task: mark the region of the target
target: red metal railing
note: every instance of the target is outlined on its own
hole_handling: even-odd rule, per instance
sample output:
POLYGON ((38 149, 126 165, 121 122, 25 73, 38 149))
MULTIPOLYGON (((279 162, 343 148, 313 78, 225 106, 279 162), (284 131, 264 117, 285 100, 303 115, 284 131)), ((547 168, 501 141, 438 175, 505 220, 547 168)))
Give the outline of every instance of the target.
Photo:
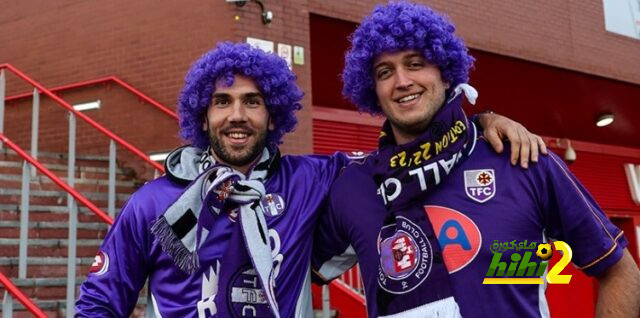
MULTIPOLYGON (((60 92, 66 90, 88 86, 111 82, 118 84, 142 100, 148 103, 162 112, 175 119, 178 120, 177 114, 167 107, 155 100, 144 94, 116 76, 111 75, 106 77, 59 86, 51 88, 48 90, 54 93, 60 92)), ((26 93, 18 94, 6 98, 5 100, 8 101, 18 100, 24 98, 30 97, 34 94, 31 91, 26 93)))
POLYGON ((126 149, 145 161, 157 170, 161 172, 165 172, 163 166, 153 161, 143 152, 90 118, 84 114, 75 110, 72 106, 50 91, 9 64, 0 64, 0 69, 5 68, 9 70, 16 75, 40 91, 76 116, 84 121, 126 149))
MULTIPOLYGON (((62 188, 79 202, 85 206, 95 214, 103 221, 112 226, 114 220, 101 210, 85 197, 67 184, 18 146, 5 136, 4 134, 0 133, 0 142, 7 146, 13 150, 43 174, 50 178, 55 183, 62 188)), ((37 317, 48 317, 28 298, 4 275, 0 272, 0 281, 11 294, 23 304, 26 309, 37 317)))
POLYGON ((8 292, 21 303, 23 304, 25 308, 35 316, 39 318, 45 318, 48 316, 38 307, 25 295, 8 279, 5 275, 0 272, 0 283, 3 284, 8 292))
POLYGON ((72 196, 95 214, 103 221, 111 225, 113 224, 113 219, 80 193, 63 181, 56 175, 49 170, 8 138, 4 134, 0 133, 0 141, 16 152, 20 156, 26 160, 42 173, 51 179, 55 183, 62 188, 72 196))

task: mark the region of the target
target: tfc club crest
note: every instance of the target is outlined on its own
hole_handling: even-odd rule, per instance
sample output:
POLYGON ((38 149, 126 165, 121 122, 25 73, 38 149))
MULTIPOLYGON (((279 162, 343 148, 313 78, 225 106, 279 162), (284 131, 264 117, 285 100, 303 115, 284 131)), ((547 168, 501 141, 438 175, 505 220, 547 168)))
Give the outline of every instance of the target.
POLYGON ((432 266, 433 258, 433 253, 432 248, 427 238, 422 229, 408 219, 403 217, 398 217, 397 224, 389 225, 382 228, 379 234, 378 241, 378 250, 380 257, 378 279, 378 283, 382 289, 390 293, 399 294, 410 292, 420 285, 428 276, 432 266))
POLYGON ((260 205, 263 211, 266 216, 275 217, 280 215, 284 212, 285 208, 285 203, 283 199, 279 194, 275 193, 271 193, 265 195, 260 201, 260 205))
POLYGON ((97 275, 102 275, 107 272, 109 265, 109 259, 108 254, 105 253, 101 251, 99 251, 97 255, 94 257, 94 261, 91 266, 88 272, 97 275))
POLYGON ((231 279, 231 284, 229 284, 227 292, 228 293, 227 302, 232 317, 270 317, 272 316, 265 293, 256 272, 251 265, 243 267, 234 274, 231 279))
POLYGON ((493 169, 483 169, 479 170, 468 170, 464 171, 465 188, 465 192, 469 198, 480 203, 484 203, 495 196, 496 190, 495 174, 493 169))

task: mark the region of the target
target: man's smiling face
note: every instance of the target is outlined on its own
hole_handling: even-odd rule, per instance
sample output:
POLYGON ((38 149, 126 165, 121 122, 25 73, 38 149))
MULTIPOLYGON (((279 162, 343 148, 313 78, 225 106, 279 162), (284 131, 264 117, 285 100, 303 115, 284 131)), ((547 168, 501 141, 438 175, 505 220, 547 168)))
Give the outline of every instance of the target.
POLYGON ((445 93, 450 84, 442 82, 441 74, 438 68, 428 63, 420 53, 414 50, 406 50, 398 52, 381 54, 375 59, 373 72, 377 97, 381 107, 391 124, 397 142, 401 145, 412 140, 424 131, 435 114, 445 102, 445 93))

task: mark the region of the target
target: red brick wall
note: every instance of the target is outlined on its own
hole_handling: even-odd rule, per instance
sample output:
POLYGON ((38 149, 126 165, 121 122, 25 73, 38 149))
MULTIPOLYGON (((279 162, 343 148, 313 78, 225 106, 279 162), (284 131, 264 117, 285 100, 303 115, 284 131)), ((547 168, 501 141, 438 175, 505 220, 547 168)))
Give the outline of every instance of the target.
MULTIPOLYGON (((264 0, 265 8, 275 13, 273 23, 262 25, 258 4, 250 3, 241 8, 221 0, 201 1, 159 2, 151 0, 127 1, 18 1, 0 11, 0 43, 5 43, 0 51, 0 63, 8 61, 48 87, 86 80, 113 74, 118 76, 153 98, 173 109, 186 70, 194 60, 220 40, 244 41, 248 36, 305 47, 305 64, 293 66, 306 93, 296 133, 286 136, 283 152, 304 153, 312 151, 310 42, 309 35, 309 14, 314 13, 356 22, 372 9, 375 1, 350 0, 338 1, 312 0, 264 0)), ((605 32, 601 0, 577 1, 512 2, 473 0, 459 3, 443 0, 432 0, 429 4, 451 16, 470 47, 640 84, 640 66, 633 57, 640 56, 640 41, 605 32)), ((163 146, 176 143, 174 126, 142 124, 148 128, 159 131, 156 138, 162 139, 163 146)), ((121 131, 124 137, 136 139, 141 125, 125 125, 121 131)), ((113 128, 126 117, 104 118, 113 128)), ((154 110, 150 109, 138 118, 154 118, 154 110)), ((13 80, 9 85, 11 92, 24 91, 25 87, 17 89, 13 80)), ((138 104, 136 97, 112 97, 128 99, 127 104, 138 104)), ((155 148, 141 137, 142 149, 155 148)), ((44 143, 55 135, 42 136, 44 143)))
MULTIPOLYGON (((605 31, 602 0, 572 1, 516 1, 508 2, 497 0, 476 0, 459 2, 443 0, 420 1, 449 15, 456 25, 459 32, 470 47, 482 50, 501 54, 635 83, 640 83, 640 65, 636 60, 640 54, 640 41, 605 31)), ((332 1, 309 0, 309 8, 311 12, 356 22, 371 11, 377 1, 355 0, 332 1)))

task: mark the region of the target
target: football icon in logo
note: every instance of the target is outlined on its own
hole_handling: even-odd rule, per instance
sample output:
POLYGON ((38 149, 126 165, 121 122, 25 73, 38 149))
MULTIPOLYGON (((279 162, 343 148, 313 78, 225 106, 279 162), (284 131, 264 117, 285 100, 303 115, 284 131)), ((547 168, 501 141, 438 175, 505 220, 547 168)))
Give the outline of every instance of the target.
POLYGON ((542 261, 546 261, 552 257, 553 251, 551 245, 551 244, 546 243, 544 244, 539 244, 537 250, 536 254, 542 261))

